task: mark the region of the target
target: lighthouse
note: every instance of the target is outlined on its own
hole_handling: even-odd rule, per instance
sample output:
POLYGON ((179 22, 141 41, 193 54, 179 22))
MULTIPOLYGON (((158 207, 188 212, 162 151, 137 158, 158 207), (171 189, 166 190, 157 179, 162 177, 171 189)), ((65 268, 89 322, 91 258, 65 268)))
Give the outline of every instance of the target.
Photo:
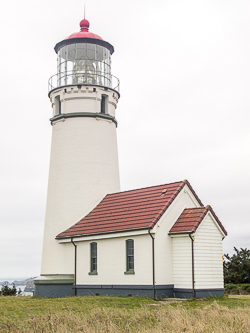
POLYGON ((85 19, 80 22, 80 31, 56 44, 55 49, 57 56, 57 73, 49 79, 49 96, 53 111, 51 119, 52 131, 52 142, 42 260, 41 275, 35 279, 35 295, 42 297, 54 297, 96 295, 131 296, 136 295, 156 298, 173 297, 191 298, 224 295, 223 271, 223 255, 222 242, 227 233, 211 206, 204 206, 195 191, 187 180, 125 191, 120 190, 116 130, 117 126, 116 109, 119 97, 119 80, 111 74, 111 56, 114 51, 113 46, 97 35, 89 32, 89 22, 85 19))
POLYGON ((55 238, 58 233, 68 228, 78 221, 94 208, 106 194, 120 191, 116 127, 117 129, 116 110, 119 97, 119 80, 111 74, 111 57, 114 51, 114 47, 99 36, 89 31, 89 22, 84 18, 80 23, 80 31, 72 34, 57 44, 54 49, 57 55, 57 72, 49 80, 49 96, 53 112, 50 120, 52 127, 52 138, 46 210, 41 271, 41 275, 36 281, 36 289, 43 285, 70 283, 74 269, 74 260, 68 260, 75 253, 72 244, 68 246, 61 246, 55 238))

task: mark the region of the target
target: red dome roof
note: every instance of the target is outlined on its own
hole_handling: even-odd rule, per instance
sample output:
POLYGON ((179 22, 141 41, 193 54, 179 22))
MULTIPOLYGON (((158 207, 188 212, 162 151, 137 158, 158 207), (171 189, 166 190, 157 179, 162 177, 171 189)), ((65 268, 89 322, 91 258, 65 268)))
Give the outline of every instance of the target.
POLYGON ((103 39, 99 36, 95 34, 88 31, 90 25, 88 20, 84 19, 80 22, 80 27, 82 29, 78 32, 72 34, 68 37, 65 39, 78 38, 91 38, 98 39, 102 40, 103 39))

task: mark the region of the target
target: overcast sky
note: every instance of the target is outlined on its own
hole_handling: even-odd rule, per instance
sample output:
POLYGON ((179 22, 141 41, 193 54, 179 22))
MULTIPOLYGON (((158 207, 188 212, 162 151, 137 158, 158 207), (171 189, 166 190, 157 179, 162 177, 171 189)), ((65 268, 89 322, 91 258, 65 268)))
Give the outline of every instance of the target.
MULTIPOLYGON (((121 84, 121 97, 117 108, 119 161, 122 190, 161 184, 188 179, 204 205, 210 204, 228 232, 228 236, 224 241, 224 253, 233 253, 233 247, 250 248, 250 171, 250 133, 249 129, 250 113, 250 0, 129 0, 125 1, 115 0, 86 0, 86 17, 90 22, 90 30, 115 46, 115 52, 112 57, 112 74, 120 78, 121 84)), ((49 77, 56 73, 56 55, 54 51, 55 44, 74 32, 79 31, 79 23, 84 15, 84 2, 79 0, 71 2, 64 0, 15 0, 2 3, 0 17, 1 44, 0 61, 0 77, 1 119, 0 124, 1 188, 0 229, 0 280, 9 277, 26 277, 39 275, 40 269, 51 139, 51 126, 49 121, 52 111, 47 94, 48 90, 47 83, 49 77)))

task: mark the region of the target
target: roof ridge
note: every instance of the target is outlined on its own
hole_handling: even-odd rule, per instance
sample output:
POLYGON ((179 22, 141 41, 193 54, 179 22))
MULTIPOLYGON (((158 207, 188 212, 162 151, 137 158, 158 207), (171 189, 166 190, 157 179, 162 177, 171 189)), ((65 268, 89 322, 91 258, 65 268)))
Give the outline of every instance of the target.
POLYGON ((144 189, 156 187, 169 185, 181 183, 185 182, 185 180, 183 181, 179 181, 170 183, 155 185, 143 187, 130 190, 121 191, 112 193, 108 193, 105 197, 110 195, 123 193, 128 192, 136 191, 144 189))

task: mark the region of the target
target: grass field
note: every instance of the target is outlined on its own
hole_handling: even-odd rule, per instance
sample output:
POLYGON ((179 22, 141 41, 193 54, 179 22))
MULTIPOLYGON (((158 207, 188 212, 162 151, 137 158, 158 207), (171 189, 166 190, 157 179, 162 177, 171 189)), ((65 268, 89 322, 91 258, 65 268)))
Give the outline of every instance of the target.
POLYGON ((235 295, 229 297, 200 299, 168 304, 160 302, 147 298, 132 297, 128 298, 120 297, 72 297, 56 299, 42 299, 34 297, 0 297, 0 332, 23 333, 35 332, 39 333, 56 332, 60 333, 73 332, 107 332, 111 333, 116 332, 154 332, 195 332, 199 333, 208 332, 250 332, 250 295, 244 296, 235 295))

